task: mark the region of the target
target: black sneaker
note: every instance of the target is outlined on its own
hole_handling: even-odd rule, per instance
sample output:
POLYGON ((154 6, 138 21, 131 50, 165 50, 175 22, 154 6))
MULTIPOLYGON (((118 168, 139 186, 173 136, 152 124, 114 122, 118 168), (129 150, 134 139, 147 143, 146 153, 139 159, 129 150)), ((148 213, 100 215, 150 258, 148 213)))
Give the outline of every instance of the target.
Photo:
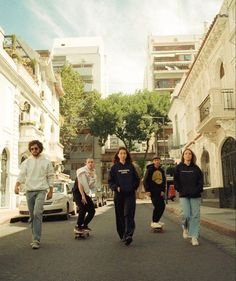
POLYGON ((83 226, 83 230, 88 231, 92 231, 92 229, 87 226, 83 226))
POLYGON ((74 232, 77 233, 83 233, 83 228, 76 226, 75 225, 74 232))
POLYGON ((125 241, 125 245, 128 246, 132 243, 133 240, 132 237, 128 236, 130 237, 127 237, 125 241))

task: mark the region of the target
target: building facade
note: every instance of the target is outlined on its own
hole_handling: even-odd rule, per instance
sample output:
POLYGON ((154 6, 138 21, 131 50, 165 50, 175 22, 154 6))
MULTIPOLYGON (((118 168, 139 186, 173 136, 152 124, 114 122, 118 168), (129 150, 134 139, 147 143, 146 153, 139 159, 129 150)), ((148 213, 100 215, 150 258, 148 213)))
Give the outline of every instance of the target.
MULTIPOLYGON (((71 38, 59 38, 54 40, 52 51, 53 66, 55 70, 61 68, 64 64, 68 63, 72 65, 73 69, 79 73, 84 83, 84 92, 88 94, 94 90, 98 91, 102 96, 106 96, 107 91, 106 74, 104 47, 103 42, 101 37, 75 37, 71 38)), ((71 149, 71 151, 65 162, 65 172, 69 174, 73 178, 75 178, 76 170, 85 164, 87 158, 93 158, 95 161, 95 166, 98 178, 98 185, 101 185, 101 148, 96 137, 92 136, 90 130, 85 129, 80 132, 71 149)))
POLYGON ((149 36, 147 46, 147 59, 145 73, 144 84, 144 88, 150 91, 156 91, 160 94, 164 92, 172 93, 175 87, 180 81, 184 73, 188 72, 193 61, 198 48, 199 48, 201 37, 197 35, 177 35, 175 36, 149 36))
POLYGON ((225 0, 220 11, 216 16, 209 29, 198 52, 195 60, 188 74, 175 91, 172 96, 171 107, 169 112, 169 116, 173 124, 173 136, 170 154, 179 162, 181 155, 181 151, 186 147, 190 147, 197 155, 198 163, 202 170, 204 175, 204 200, 210 202, 214 202, 221 207, 225 207, 236 208, 236 168, 235 111, 235 0, 225 0))
POLYGON ((59 38, 55 39, 53 45, 51 54, 53 59, 53 65, 54 69, 60 68, 62 66, 66 63, 71 64, 75 70, 79 73, 84 83, 84 92, 90 92, 96 90, 104 96, 107 94, 107 83, 105 61, 104 46, 103 41, 101 37, 71 37, 69 38, 59 38))
POLYGON ((63 93, 62 89, 60 85, 60 80, 56 78, 52 70, 52 65, 48 55, 38 53, 33 50, 24 42, 14 35, 6 35, 0 28, 0 97, 1 101, 0 106, 0 132, 1 136, 0 143, 0 180, 1 184, 0 191, 0 207, 5 208, 16 208, 17 204, 18 196, 14 194, 14 188, 19 169, 20 163, 29 156, 28 146, 28 142, 34 139, 38 139, 43 143, 46 153, 53 163, 55 167, 55 171, 60 172, 60 166, 63 159, 63 148, 59 141, 59 98, 63 93))

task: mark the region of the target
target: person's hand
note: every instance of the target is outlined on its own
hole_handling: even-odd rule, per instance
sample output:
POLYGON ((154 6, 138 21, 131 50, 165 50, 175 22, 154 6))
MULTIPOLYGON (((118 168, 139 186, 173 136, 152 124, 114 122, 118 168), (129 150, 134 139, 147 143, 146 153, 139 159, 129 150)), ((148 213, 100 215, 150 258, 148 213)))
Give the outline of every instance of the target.
POLYGON ((86 203, 87 205, 87 201, 85 196, 82 196, 81 202, 85 205, 86 203))
POLYGON ((120 187, 117 187, 117 192, 120 192, 120 187))
POLYGON ((162 191, 161 190, 160 196, 163 197, 164 197, 165 193, 162 191))
POLYGON ((20 190, 20 188, 17 184, 15 187, 15 194, 19 194, 20 190))
POLYGON ((146 195, 149 197, 151 197, 151 193, 150 192, 146 192, 146 195))
POLYGON ((47 194, 46 198, 47 200, 52 199, 53 193, 53 191, 51 189, 47 194))

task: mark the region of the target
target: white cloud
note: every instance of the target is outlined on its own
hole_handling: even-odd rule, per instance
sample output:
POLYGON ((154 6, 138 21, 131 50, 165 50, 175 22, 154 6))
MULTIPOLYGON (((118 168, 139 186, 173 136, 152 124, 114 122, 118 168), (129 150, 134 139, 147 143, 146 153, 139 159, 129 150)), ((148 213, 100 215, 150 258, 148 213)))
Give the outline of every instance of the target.
MULTIPOLYGON (((207 21, 210 23, 218 12, 222 3, 222 0, 159 0, 128 0, 124 1, 118 0, 105 0, 101 1, 91 0, 53 0, 46 2, 41 2, 34 0, 28 0, 27 3, 37 19, 41 21, 41 30, 44 26, 45 34, 34 32, 35 37, 39 35, 41 41, 48 34, 53 37, 84 36, 102 36, 104 41, 108 64, 109 74, 109 90, 112 92, 122 91, 127 92, 133 92, 138 88, 142 88, 145 60, 145 51, 148 34, 158 35, 179 34, 198 34, 203 32, 203 22, 207 21)), ((50 40, 48 36, 47 41, 50 40)))

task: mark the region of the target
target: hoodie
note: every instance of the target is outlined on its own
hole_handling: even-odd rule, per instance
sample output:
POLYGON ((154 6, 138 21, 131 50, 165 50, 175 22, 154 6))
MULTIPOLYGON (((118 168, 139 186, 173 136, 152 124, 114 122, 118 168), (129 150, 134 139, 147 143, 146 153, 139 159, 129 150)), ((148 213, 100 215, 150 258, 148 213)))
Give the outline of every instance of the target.
POLYGON ((91 196, 95 189, 96 179, 96 177, 95 170, 90 171, 87 166, 86 166, 79 168, 76 173, 78 180, 83 187, 84 188, 84 192, 89 196, 91 196))
POLYGON ((113 191, 117 191, 117 187, 120 187, 121 191, 122 192, 127 193, 131 193, 133 192, 139 187, 140 179, 134 166, 132 163, 127 163, 123 164, 119 162, 113 165, 110 170, 108 182, 110 187, 113 191))
POLYGON ((201 196, 201 192, 203 192, 203 176, 202 172, 198 166, 192 163, 188 166, 182 162, 176 166, 174 173, 174 184, 175 188, 179 193, 179 197, 196 198, 202 197, 201 196))
POLYGON ((156 168, 154 165, 155 164, 151 164, 147 166, 147 169, 144 178, 144 187, 146 192, 150 192, 153 194, 160 194, 161 192, 165 192, 166 183, 166 179, 164 171, 161 167, 156 168))

